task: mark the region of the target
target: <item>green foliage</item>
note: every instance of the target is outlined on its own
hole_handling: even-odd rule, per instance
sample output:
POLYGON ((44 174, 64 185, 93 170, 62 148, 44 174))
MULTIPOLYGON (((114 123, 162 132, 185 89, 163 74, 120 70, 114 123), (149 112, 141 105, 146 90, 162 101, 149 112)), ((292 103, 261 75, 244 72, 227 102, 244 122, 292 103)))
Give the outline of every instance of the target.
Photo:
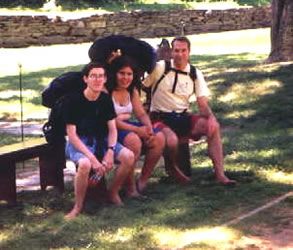
MULTIPOLYGON (((56 0, 55 2, 57 6, 61 6, 63 10, 71 10, 93 8, 100 8, 111 11, 128 10, 142 9, 147 10, 149 9, 154 10, 164 10, 182 8, 190 8, 189 4, 204 3, 208 3, 212 5, 214 3, 222 3, 231 2, 231 0, 184 0, 180 1, 172 0, 168 1, 168 3, 160 4, 155 1, 143 0, 103 0, 99 1, 93 0, 77 0, 73 1, 69 0, 56 0)), ((3 8, 13 8, 17 7, 26 8, 30 8, 34 9, 41 8, 46 3, 50 0, 0 0, 0 6, 3 8)), ((240 5, 249 6, 259 6, 270 5, 270 0, 236 0, 234 1, 240 5)))
POLYGON ((267 6, 271 4, 271 0, 235 0, 235 3, 236 1, 239 5, 252 6, 256 7, 259 6, 267 6))
POLYGON ((0 0, 0 6, 6 8, 13 8, 17 7, 30 8, 41 8, 46 2, 46 0, 0 0))

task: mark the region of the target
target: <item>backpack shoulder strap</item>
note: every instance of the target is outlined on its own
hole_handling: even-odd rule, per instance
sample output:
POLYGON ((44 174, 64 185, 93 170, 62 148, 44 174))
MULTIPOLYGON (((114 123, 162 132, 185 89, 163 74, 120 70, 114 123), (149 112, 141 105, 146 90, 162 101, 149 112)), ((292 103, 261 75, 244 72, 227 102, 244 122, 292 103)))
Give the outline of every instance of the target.
MULTIPOLYGON (((190 64, 190 70, 189 75, 193 82, 197 79, 196 69, 195 66, 194 66, 190 64)), ((195 94, 195 84, 192 86, 194 86, 193 91, 195 94)))
POLYGON ((197 78, 196 70, 195 66, 194 66, 190 64, 190 71, 189 75, 192 80, 195 81, 197 78))
POLYGON ((159 84, 165 77, 167 75, 171 68, 171 62, 166 60, 165 61, 165 67, 164 72, 157 82, 156 82, 152 91, 152 96, 153 96, 157 89, 159 84))

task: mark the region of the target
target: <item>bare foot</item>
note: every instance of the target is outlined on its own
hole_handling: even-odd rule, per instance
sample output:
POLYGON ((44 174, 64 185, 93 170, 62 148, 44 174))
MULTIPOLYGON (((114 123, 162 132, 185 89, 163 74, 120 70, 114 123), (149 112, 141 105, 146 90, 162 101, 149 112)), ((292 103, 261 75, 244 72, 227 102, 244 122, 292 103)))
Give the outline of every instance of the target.
POLYGON ((128 197, 132 198, 133 196, 134 198, 137 197, 141 196, 141 194, 135 190, 136 191, 127 192, 126 196, 127 194, 127 198, 128 197))
POLYGON ((172 176, 174 176, 178 182, 179 182, 183 184, 185 184, 191 182, 191 179, 184 174, 179 168, 175 166, 172 170, 172 176))
POLYGON ((119 196, 120 195, 113 195, 111 196, 110 194, 109 198, 109 202, 115 206, 121 207, 125 205, 124 204, 119 196))
POLYGON ((140 179, 137 179, 136 182, 136 188, 138 192, 138 193, 142 194, 142 193, 146 186, 146 183, 141 183, 140 179))
POLYGON ((221 177, 217 177, 217 181, 222 184, 226 186, 234 186, 238 183, 234 180, 232 180, 225 176, 221 177))
POLYGON ((70 220, 76 217, 80 212, 80 210, 73 208, 75 209, 72 209, 69 213, 64 216, 64 219, 68 221, 69 220, 70 220))

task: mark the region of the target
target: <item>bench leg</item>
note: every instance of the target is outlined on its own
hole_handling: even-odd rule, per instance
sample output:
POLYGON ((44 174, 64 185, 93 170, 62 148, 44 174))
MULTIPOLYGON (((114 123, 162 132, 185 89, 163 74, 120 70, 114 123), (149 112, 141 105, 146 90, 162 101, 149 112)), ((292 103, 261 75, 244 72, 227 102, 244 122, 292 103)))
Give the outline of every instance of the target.
POLYGON ((42 155, 39 157, 40 173, 40 180, 41 190, 45 190, 47 186, 52 186, 57 187, 60 192, 64 192, 64 176, 63 171, 66 166, 65 152, 65 148, 63 144, 61 145, 57 145, 51 146, 47 153, 47 154, 42 155))
POLYGON ((89 186, 87 190, 87 193, 86 198, 101 202, 106 202, 108 199, 108 193, 107 186, 105 178, 102 178, 101 180, 96 186, 92 187, 89 186))
POLYGON ((190 152, 190 151, 188 143, 181 143, 183 144, 179 144, 178 149, 178 165, 180 169, 185 175, 190 177, 192 173, 191 172, 190 152))
POLYGON ((15 205, 16 203, 16 167, 14 162, 4 161, 3 163, 1 160, 0 169, 0 200, 4 200, 8 202, 9 205, 15 205))
MULTIPOLYGON (((178 154, 177 163, 179 168, 186 176, 190 177, 191 175, 191 169, 190 154, 189 145, 188 143, 178 144, 178 154)), ((167 151, 164 155, 165 168, 166 172, 168 175, 172 175, 172 162, 170 158, 169 156, 168 158, 168 153, 167 151)))

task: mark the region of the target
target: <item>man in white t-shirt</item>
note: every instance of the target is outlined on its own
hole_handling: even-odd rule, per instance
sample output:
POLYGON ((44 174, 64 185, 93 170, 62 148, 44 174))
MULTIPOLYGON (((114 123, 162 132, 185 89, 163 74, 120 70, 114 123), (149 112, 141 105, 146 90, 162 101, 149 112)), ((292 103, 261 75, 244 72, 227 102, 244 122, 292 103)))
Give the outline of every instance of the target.
MULTIPOLYGON (((155 125, 163 131, 166 137, 167 143, 167 154, 165 154, 165 161, 167 158, 168 164, 174 165, 178 165, 180 156, 178 153, 178 145, 187 145, 188 139, 198 140, 203 136, 207 137, 209 155, 213 163, 217 181, 225 185, 233 185, 237 182, 229 179, 224 173, 223 166, 223 151, 219 124, 208 103, 208 96, 210 93, 202 73, 189 64, 190 48, 190 41, 185 37, 176 37, 172 42, 172 59, 169 66, 165 61, 158 62, 153 72, 144 80, 144 85, 152 88, 152 97, 150 109, 151 113, 151 117, 155 125), (189 108, 192 95, 195 93, 199 114, 194 114, 189 112, 189 108), (167 66, 169 69, 165 70, 167 66)), ((191 172, 185 172, 186 175, 191 175, 191 172)))

